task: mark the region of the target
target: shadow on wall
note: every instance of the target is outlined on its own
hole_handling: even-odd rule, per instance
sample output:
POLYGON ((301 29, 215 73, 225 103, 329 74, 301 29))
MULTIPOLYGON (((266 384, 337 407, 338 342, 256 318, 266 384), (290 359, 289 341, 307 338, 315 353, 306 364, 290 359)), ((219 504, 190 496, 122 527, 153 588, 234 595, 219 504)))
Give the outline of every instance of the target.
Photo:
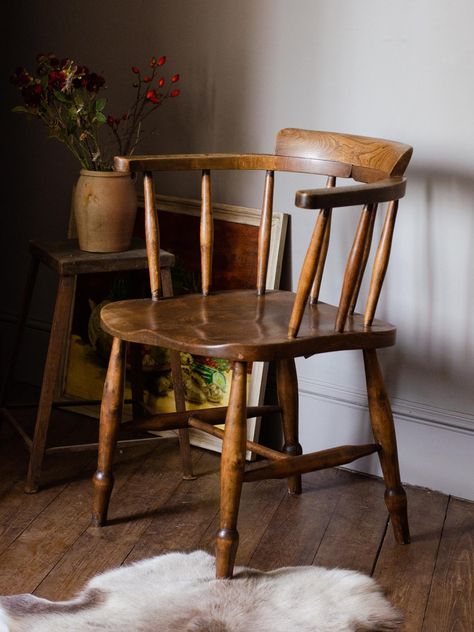
POLYGON ((392 252, 391 267, 379 312, 380 316, 395 319, 399 332, 397 345, 387 356, 385 364, 388 385, 392 394, 414 401, 422 401, 441 408, 474 414, 474 335, 471 316, 474 311, 474 178, 471 173, 415 167, 409 171, 409 192, 399 214, 397 235, 392 252))

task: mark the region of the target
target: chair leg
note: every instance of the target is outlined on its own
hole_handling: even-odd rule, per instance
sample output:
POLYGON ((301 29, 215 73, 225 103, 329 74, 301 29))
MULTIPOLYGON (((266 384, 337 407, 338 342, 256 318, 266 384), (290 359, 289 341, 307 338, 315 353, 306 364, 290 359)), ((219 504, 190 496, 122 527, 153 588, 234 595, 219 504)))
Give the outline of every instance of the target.
POLYGON ((50 420, 55 387, 57 382, 62 353, 64 352, 64 342, 66 338, 68 325, 74 298, 75 276, 61 276, 59 281, 47 354, 43 375, 40 397, 37 413, 25 488, 25 493, 34 493, 38 490, 48 431, 50 420))
POLYGON ((247 362, 235 362, 228 409, 226 416, 221 464, 220 489, 221 493, 220 504, 220 528, 217 536, 216 547, 216 578, 228 578, 232 577, 238 543, 237 520, 244 472, 246 445, 246 396, 247 362))
POLYGON ((143 374, 142 359, 141 350, 142 346, 137 343, 128 343, 130 355, 130 374, 132 397, 132 413, 134 419, 143 419, 145 416, 144 401, 143 374))
POLYGON ((124 393, 125 363, 125 342, 118 338, 114 338, 104 388, 100 414, 99 449, 97 470, 93 478, 93 503, 92 526, 101 526, 106 522, 109 502, 113 486, 112 466, 118 431, 122 416, 124 393))
MULTIPOLYGON (((184 390, 184 386, 182 378, 180 355, 178 351, 170 350, 170 357, 176 412, 184 412, 186 409, 184 390)), ((193 473, 192 457, 190 447, 189 433, 188 429, 180 428, 178 433, 181 461, 184 480, 195 480, 196 478, 193 473)))
MULTIPOLYGON (((302 448, 298 440, 298 389, 296 368, 295 363, 293 358, 278 360, 276 364, 276 372, 278 399, 281 410, 284 439, 284 443, 282 451, 292 456, 302 455, 302 448)), ((301 494, 302 490, 301 474, 288 477, 288 492, 291 494, 301 494)))
POLYGON ((405 491, 401 483, 397 449, 396 437, 391 408, 389 399, 385 389, 383 378, 375 349, 363 350, 367 387, 370 417, 374 439, 381 447, 379 454, 380 461, 386 488, 385 495, 385 501, 389 512, 396 541, 400 544, 406 544, 410 542, 410 537, 407 512, 407 500, 405 491))
MULTIPOLYGON (((170 351, 171 368, 172 374, 174 395, 175 399, 176 412, 184 412, 186 407, 181 369, 180 355, 178 351, 170 351)), ((183 477, 184 480, 195 480, 196 478, 193 473, 192 461, 190 448, 189 429, 178 429, 178 435, 181 459, 182 463, 183 477)), ((162 268, 161 273, 162 291, 163 297, 169 297, 173 296, 173 288, 170 268, 162 268)))

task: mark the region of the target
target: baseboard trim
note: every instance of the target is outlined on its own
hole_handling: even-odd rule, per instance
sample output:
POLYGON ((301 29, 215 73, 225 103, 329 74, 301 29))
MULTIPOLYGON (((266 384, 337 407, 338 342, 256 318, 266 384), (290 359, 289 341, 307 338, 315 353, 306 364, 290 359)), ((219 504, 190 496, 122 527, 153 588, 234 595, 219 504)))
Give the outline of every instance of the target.
MULTIPOLYGON (((474 414, 451 410, 398 398, 393 396, 391 400, 394 417, 410 421, 414 423, 440 428, 450 431, 474 436, 474 414)), ((306 396, 333 402, 345 406, 361 409, 367 409, 367 398, 364 390, 353 387, 349 388, 306 377, 299 377, 299 391, 306 396)))
MULTIPOLYGON (((25 330, 40 331, 49 333, 51 329, 51 322, 49 321, 38 319, 28 317, 25 326, 25 330)), ((0 311, 0 323, 15 327, 17 325, 19 317, 17 313, 5 311, 0 311)))

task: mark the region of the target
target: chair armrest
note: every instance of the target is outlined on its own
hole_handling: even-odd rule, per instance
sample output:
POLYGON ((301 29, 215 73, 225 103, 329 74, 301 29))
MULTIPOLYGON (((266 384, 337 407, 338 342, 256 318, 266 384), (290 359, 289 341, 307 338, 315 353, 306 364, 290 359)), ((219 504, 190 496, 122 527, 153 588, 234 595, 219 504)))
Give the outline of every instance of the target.
POLYGON ((136 172, 147 171, 169 171, 230 169, 273 169, 275 156, 264 154, 225 154, 172 154, 132 156, 127 157, 117 156, 114 160, 115 170, 136 172))
POLYGON ((295 197, 295 205, 300 208, 311 209, 332 208, 385 202, 400 199, 405 195, 406 185, 406 177, 390 177, 388 178, 367 184, 348 186, 329 188, 323 188, 297 191, 295 197))
POLYGON ((164 155, 118 156, 114 158, 115 171, 128 172, 162 171, 213 170, 258 170, 285 171, 345 177, 351 176, 352 165, 335 161, 268 154, 215 154, 176 154, 164 155))

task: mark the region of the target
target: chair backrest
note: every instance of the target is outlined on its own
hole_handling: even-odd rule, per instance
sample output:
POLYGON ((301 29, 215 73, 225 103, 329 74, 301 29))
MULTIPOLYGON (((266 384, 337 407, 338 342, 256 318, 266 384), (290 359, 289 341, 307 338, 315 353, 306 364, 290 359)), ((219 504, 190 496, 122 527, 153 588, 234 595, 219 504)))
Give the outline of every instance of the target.
POLYGON ((159 300, 159 230, 153 181, 153 171, 201 170, 201 220, 200 233, 202 293, 208 296, 212 282, 213 225, 211 191, 211 171, 216 170, 265 170, 262 210, 259 233, 257 272, 257 294, 264 294, 269 254, 275 171, 308 173, 327 176, 326 188, 296 192, 296 205, 302 208, 320 209, 300 275, 288 331, 289 338, 297 336, 307 301, 317 303, 329 244, 332 208, 359 205, 363 207, 351 250, 348 255, 335 325, 335 330, 343 332, 348 317, 354 312, 370 250, 378 202, 389 202, 374 261, 368 297, 364 314, 364 323, 369 327, 372 322, 388 263, 399 199, 404 195, 406 182, 403 174, 411 158, 412 148, 397 142, 367 137, 296 129, 283 129, 277 134, 275 154, 211 154, 116 157, 115 168, 121 171, 144 172, 145 210, 145 226, 152 298, 159 300), (361 185, 336 187, 336 179, 341 177, 353 179, 361 185))

